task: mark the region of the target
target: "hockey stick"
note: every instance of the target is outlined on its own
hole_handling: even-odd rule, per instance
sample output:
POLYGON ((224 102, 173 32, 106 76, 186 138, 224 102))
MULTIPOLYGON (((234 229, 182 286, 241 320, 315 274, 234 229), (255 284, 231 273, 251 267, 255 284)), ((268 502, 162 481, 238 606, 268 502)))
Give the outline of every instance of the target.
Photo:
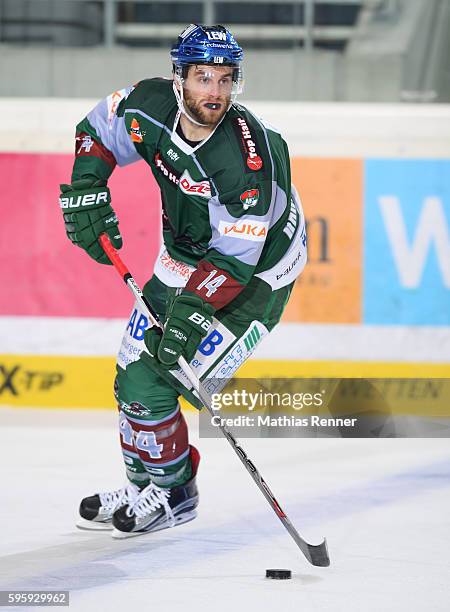
MULTIPOLYGON (((218 426, 252 477, 258 487, 284 526, 310 563, 315 566, 325 567, 330 565, 326 541, 325 539, 318 545, 309 544, 301 537, 280 506, 275 497, 253 463, 233 436, 224 425, 220 424, 218 426)), ((162 330, 163 328, 158 316, 146 298, 110 241, 108 235, 104 234, 99 239, 100 243, 108 257, 124 281, 129 287, 140 305, 148 313, 152 326, 157 326, 162 330)), ((209 396, 202 386, 198 378, 184 358, 180 357, 178 364, 193 386, 211 416, 215 416, 209 396)))

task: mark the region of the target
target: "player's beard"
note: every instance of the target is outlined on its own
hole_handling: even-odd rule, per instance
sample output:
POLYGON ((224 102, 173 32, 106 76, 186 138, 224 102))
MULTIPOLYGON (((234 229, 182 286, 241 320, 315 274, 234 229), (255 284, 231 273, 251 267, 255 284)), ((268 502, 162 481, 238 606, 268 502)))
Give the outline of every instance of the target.
POLYGON ((185 107, 189 115, 191 115, 193 119, 209 127, 215 127, 220 122, 227 111, 230 103, 230 97, 222 97, 214 101, 221 104, 221 108, 215 111, 204 108, 205 100, 198 101, 194 97, 190 95, 189 91, 185 89, 183 93, 185 107))

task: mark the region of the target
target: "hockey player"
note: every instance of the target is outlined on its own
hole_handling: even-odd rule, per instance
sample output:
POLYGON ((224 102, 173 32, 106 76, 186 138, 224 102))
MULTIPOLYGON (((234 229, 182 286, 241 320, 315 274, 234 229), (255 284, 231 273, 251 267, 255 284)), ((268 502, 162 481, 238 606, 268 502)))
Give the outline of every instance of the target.
POLYGON ((189 444, 187 426, 177 401, 181 393, 200 409, 201 405, 176 364, 183 355, 211 393, 220 380, 229 379, 280 319, 295 280, 306 263, 305 222, 298 197, 292 186, 288 148, 281 135, 234 101, 242 89, 242 50, 225 27, 192 25, 184 30, 171 51, 174 79, 155 78, 144 80, 101 101, 77 126, 75 161, 70 185, 61 185, 61 204, 68 238, 100 263, 110 263, 97 240, 106 231, 116 249, 123 245, 107 182, 116 164, 125 165, 143 158, 150 167, 161 191, 163 240, 153 275, 144 287, 144 294, 165 323, 163 337, 150 328, 146 316, 136 304, 127 326, 118 358, 115 392, 119 408, 120 438, 128 484, 119 490, 90 496, 81 501, 78 527, 113 530, 113 537, 139 535, 179 524, 195 518, 198 499, 196 476, 200 453, 189 444))

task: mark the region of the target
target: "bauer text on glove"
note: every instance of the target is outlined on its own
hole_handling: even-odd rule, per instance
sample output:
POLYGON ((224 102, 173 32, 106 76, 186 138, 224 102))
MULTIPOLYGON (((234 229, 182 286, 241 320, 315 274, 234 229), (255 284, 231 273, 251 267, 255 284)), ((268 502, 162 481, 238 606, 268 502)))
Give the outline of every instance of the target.
POLYGON ((111 206, 110 192, 105 180, 78 179, 70 185, 65 184, 61 185, 60 205, 63 212, 65 227, 68 238, 76 245, 83 248, 95 261, 106 264, 111 264, 98 241, 101 234, 106 232, 116 250, 122 247, 122 239, 118 226, 118 220, 111 206))

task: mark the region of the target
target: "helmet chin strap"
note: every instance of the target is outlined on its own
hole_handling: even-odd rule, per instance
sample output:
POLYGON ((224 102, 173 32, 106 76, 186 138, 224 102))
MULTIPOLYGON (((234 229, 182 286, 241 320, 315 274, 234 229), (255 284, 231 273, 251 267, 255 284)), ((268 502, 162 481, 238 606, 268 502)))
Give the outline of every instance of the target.
POLYGON ((206 124, 200 123, 191 116, 187 111, 184 104, 183 93, 183 87, 180 79, 176 76, 180 88, 180 92, 177 88, 175 84, 175 78, 173 84, 173 89, 177 102, 180 112, 186 116, 189 121, 200 127, 210 127, 206 124))

